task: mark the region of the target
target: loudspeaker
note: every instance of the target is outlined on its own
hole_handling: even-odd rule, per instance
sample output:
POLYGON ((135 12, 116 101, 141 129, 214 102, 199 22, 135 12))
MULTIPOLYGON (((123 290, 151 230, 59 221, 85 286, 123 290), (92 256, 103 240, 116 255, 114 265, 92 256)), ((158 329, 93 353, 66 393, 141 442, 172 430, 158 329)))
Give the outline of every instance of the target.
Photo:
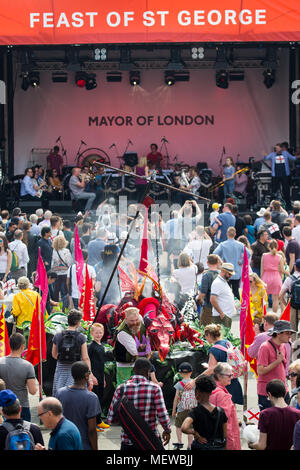
POLYGON ((41 208, 42 206, 42 201, 40 200, 37 201, 33 200, 24 200, 20 199, 19 202, 18 206, 22 209, 29 211, 31 210, 31 209, 35 211, 37 208, 41 208))
POLYGON ((70 200, 65 200, 59 201, 61 200, 56 201, 54 200, 50 200, 49 203, 49 210, 52 210, 50 211, 55 212, 68 213, 72 211, 72 201, 70 200))
POLYGON ((131 167, 133 167, 137 165, 138 163, 138 157, 137 153, 135 153, 131 152, 133 153, 125 153, 123 156, 125 164, 131 167))

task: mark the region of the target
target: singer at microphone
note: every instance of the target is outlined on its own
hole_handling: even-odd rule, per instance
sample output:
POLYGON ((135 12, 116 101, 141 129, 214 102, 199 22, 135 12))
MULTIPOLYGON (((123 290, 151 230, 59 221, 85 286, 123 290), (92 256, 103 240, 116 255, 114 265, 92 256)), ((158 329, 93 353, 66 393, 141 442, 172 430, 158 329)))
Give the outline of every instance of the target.
POLYGON ((159 168, 161 167, 162 159, 163 158, 161 153, 159 151, 158 153, 158 148, 157 144, 153 143, 150 146, 151 151, 147 156, 147 164, 150 170, 151 169, 159 168))
POLYGON ((59 176, 60 175, 61 177, 62 173, 63 162, 63 158, 59 153, 59 146, 55 145, 52 150, 47 157, 47 169, 50 170, 56 170, 59 176))

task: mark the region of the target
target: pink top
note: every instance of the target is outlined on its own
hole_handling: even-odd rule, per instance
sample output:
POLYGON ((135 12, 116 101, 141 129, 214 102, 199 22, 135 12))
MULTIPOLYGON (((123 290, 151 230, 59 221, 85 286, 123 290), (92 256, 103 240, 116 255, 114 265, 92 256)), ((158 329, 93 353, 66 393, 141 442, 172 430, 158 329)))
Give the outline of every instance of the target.
POLYGON ((288 388, 286 382, 286 369, 287 357, 286 348, 284 344, 277 346, 271 339, 263 343, 260 348, 258 354, 257 365, 268 366, 277 359, 277 351, 281 351, 285 359, 280 363, 273 369, 269 373, 262 375, 258 375, 257 382, 257 391, 258 395, 267 396, 266 387, 268 382, 274 379, 279 379, 283 381, 288 392, 288 388), (277 349, 275 351, 274 346, 277 349), (272 344, 270 344, 271 340, 272 344))

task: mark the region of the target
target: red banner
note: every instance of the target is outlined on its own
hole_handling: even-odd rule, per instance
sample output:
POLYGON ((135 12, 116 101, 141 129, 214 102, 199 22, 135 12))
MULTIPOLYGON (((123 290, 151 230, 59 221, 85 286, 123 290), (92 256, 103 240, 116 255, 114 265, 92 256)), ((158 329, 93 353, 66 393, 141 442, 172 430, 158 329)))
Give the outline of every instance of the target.
POLYGON ((300 41, 300 0, 209 0, 182 0, 113 0, 109 2, 68 0, 16 0, 12 2, 1 2, 0 19, 0 45, 67 44, 90 44, 167 42, 238 41, 246 42, 253 41, 300 41))

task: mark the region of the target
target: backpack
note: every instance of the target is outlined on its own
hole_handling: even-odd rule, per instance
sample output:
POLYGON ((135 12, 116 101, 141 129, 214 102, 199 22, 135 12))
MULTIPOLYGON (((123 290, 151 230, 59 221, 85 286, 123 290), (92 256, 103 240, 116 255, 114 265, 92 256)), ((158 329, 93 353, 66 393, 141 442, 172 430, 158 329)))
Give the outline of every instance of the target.
POLYGON ((292 308, 296 309, 300 309, 300 277, 297 278, 296 276, 292 275, 291 278, 293 282, 291 287, 290 296, 290 303, 292 308))
MULTIPOLYGON (((184 390, 180 392, 180 404, 183 410, 189 410, 193 408, 197 407, 198 403, 195 397, 195 393, 193 389, 191 390, 184 390)), ((182 381, 178 382, 181 384, 184 389, 185 385, 182 381)))
POLYGON ((227 354, 227 362, 232 368, 233 374, 233 378, 237 378, 238 377, 243 376, 247 369, 247 362, 244 357, 242 353, 238 348, 234 346, 229 342, 228 343, 228 347, 223 347, 225 346, 215 344, 213 347, 225 351, 227 354))
POLYGON ((18 423, 16 426, 9 422, 4 422, 3 426, 8 432, 5 442, 5 450, 34 450, 35 445, 33 437, 30 430, 31 423, 27 421, 23 421, 23 423, 18 423))
POLYGON ((58 360, 63 363, 71 364, 75 362, 80 360, 81 356, 81 346, 78 340, 78 337, 81 333, 77 331, 74 332, 69 330, 63 330, 62 333, 62 340, 59 346, 58 356, 58 360))
POLYGON ((11 250, 12 255, 12 259, 10 271, 13 272, 18 270, 19 268, 19 264, 18 257, 15 251, 13 250, 11 250))

